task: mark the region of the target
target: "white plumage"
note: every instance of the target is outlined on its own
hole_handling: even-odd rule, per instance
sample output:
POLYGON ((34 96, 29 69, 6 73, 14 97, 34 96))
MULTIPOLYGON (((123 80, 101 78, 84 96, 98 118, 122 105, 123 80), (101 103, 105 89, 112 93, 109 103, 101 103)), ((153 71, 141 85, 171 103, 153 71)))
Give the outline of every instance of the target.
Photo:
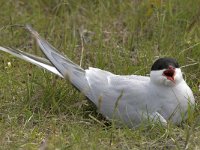
POLYGON ((19 50, 15 50, 10 48, 0 47, 0 50, 7 52, 20 58, 46 69, 63 78, 70 80, 73 85, 87 96, 97 107, 99 112, 109 119, 115 120, 118 124, 124 124, 130 127, 134 127, 138 125, 143 121, 159 121, 165 125, 168 121, 172 121, 174 124, 178 124, 187 118, 187 114, 189 106, 193 107, 195 102, 193 94, 191 90, 182 77, 181 69, 177 66, 175 60, 170 58, 164 58, 155 62, 150 73, 150 77, 133 75, 129 76, 124 76, 116 75, 110 72, 95 68, 90 68, 85 70, 71 61, 70 59, 62 55, 52 46, 46 41, 40 37, 38 33, 29 26, 26 27, 36 39, 40 47, 46 56, 48 60, 23 52, 19 50))

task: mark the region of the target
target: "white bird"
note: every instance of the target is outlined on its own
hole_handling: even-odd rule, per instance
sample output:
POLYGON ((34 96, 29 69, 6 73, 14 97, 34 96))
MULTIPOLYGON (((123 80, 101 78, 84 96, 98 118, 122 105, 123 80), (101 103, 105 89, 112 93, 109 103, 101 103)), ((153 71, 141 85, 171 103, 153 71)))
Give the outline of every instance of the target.
POLYGON ((96 68, 88 67, 90 68, 85 70, 71 61, 69 58, 62 55, 51 45, 45 40, 33 29, 29 26, 26 27, 37 41, 44 54, 46 55, 47 59, 39 57, 17 50, 6 47, 0 47, 0 50, 4 51, 46 69, 51 72, 63 78, 68 80, 91 101, 95 104, 99 112, 108 119, 117 122, 117 124, 124 124, 131 128, 137 126, 146 121, 160 122, 165 126, 169 121, 175 124, 179 124, 188 117, 188 113, 190 106, 193 108, 195 101, 192 91, 183 78, 181 70, 176 60, 172 58, 161 58, 154 62, 151 68, 150 77, 133 75, 128 76, 122 75, 122 76, 113 74, 113 73, 96 68))

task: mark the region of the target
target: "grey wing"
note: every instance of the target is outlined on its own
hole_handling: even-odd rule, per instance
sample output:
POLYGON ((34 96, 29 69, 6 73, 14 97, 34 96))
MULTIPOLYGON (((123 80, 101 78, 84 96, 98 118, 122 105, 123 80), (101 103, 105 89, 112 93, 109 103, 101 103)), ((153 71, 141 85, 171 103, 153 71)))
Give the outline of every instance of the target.
POLYGON ((122 76, 113 74, 110 72, 103 70, 95 68, 90 67, 87 71, 86 69, 86 77, 88 81, 89 86, 90 86, 92 91, 96 98, 95 103, 97 103, 99 97, 104 94, 113 92, 114 93, 110 95, 113 96, 113 99, 116 99, 117 95, 122 92, 127 93, 134 94, 134 96, 135 96, 140 93, 143 92, 142 88, 146 88, 145 85, 150 81, 150 77, 132 75, 130 76, 122 76), (118 94, 114 94, 117 93, 119 93, 118 94))
POLYGON ((126 77, 112 74, 109 72, 94 68, 90 68, 89 70, 86 70, 86 76, 88 81, 91 88, 92 95, 96 98, 92 101, 100 108, 98 109, 102 109, 102 112, 108 112, 110 118, 112 113, 113 112, 115 107, 117 104, 115 103, 121 104, 118 106, 122 107, 126 107, 130 104, 134 105, 136 107, 140 105, 141 107, 143 102, 144 103, 146 99, 145 89, 147 88, 149 79, 147 77, 146 81, 145 81, 130 79, 126 77))
POLYGON ((7 47, 1 47, 0 45, 0 50, 8 53, 19 58, 29 62, 40 67, 45 69, 63 78, 63 77, 57 69, 53 66, 52 67, 51 61, 50 63, 47 59, 35 56, 36 55, 32 55, 19 50, 7 47))
POLYGON ((76 68, 76 70, 84 72, 84 69, 83 69, 79 66, 71 61, 67 56, 64 56, 57 51, 56 48, 55 48, 40 36, 31 26, 27 25, 26 27, 34 37, 37 41, 37 42, 42 50, 42 51, 53 65, 55 66, 64 77, 69 77, 69 73, 73 67, 74 71, 76 68))
MULTIPOLYGON (((90 68, 87 70, 82 69, 81 67, 74 63, 67 57, 65 57, 59 53, 56 49, 45 40, 39 36, 39 34, 29 26, 25 28, 27 28, 36 39, 38 44, 54 68, 65 78, 69 79, 73 85, 86 95, 90 100, 96 104, 100 111, 103 115, 109 117, 110 119, 114 118, 121 119, 127 123, 131 120, 130 122, 134 121, 136 123, 140 122, 141 116, 140 118, 141 112, 145 111, 147 105, 152 105, 148 103, 149 94, 148 89, 149 89, 148 85, 149 81, 149 77, 135 76, 121 76, 115 75, 109 72, 94 68, 90 68), (116 117, 112 115, 116 113, 116 117)), ((36 63, 29 58, 37 58, 29 56, 27 61, 36 63)), ((156 112, 154 111, 154 107, 151 107, 150 113, 156 112)), ((21 58, 25 59, 26 57, 21 58)))
POLYGON ((56 48, 55 48, 40 36, 34 29, 27 25, 26 27, 36 40, 42 51, 53 65, 61 74, 64 78, 70 80, 70 81, 76 88, 82 92, 90 99, 92 99, 92 95, 90 95, 90 88, 88 84, 87 80, 85 76, 85 70, 83 69, 78 65, 71 61, 68 57, 64 56, 57 51, 56 48))

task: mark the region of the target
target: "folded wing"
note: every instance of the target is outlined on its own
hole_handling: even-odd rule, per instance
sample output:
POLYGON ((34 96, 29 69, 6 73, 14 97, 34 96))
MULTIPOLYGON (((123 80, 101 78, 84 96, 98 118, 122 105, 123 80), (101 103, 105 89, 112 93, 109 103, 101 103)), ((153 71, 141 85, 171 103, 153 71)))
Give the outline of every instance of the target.
POLYGON ((89 68, 86 72, 86 76, 91 89, 91 91, 94 97, 93 101, 96 105, 101 113, 109 119, 115 119, 120 120, 124 122, 128 125, 131 126, 135 126, 131 124, 137 124, 142 121, 141 120, 142 118, 146 119, 148 115, 146 114, 147 112, 152 113, 156 111, 157 106, 150 107, 151 109, 147 108, 147 106, 150 106, 148 99, 149 93, 149 85, 150 79, 149 77, 137 76, 122 76, 116 75, 106 71, 94 68, 89 68))
POLYGON ((42 51, 53 65, 61 74, 64 78, 69 80, 77 89, 86 95, 89 99, 93 99, 93 97, 91 94, 89 85, 85 75, 85 70, 83 69, 78 65, 72 62, 69 58, 65 56, 65 57, 56 50, 56 48, 55 48, 45 40, 32 28, 28 25, 26 27, 27 29, 33 36, 36 40, 42 51))
POLYGON ((132 75, 130 76, 121 76, 110 73, 110 72, 95 68, 90 68, 86 70, 82 69, 81 67, 74 63, 67 57, 61 54, 51 45, 45 40, 33 29, 29 26, 25 26, 28 30, 33 36, 42 50, 42 52, 46 55, 47 59, 28 54, 19 50, 12 49, 10 48, 0 47, 0 50, 4 51, 22 59, 32 63, 36 65, 46 69, 58 75, 63 78, 68 79, 74 86, 88 97, 97 107, 100 112, 106 117, 110 119, 115 119, 120 120, 126 124, 131 127, 136 125, 140 123, 142 118, 147 119, 147 116, 152 116, 149 118, 158 118, 164 122, 165 121, 156 109, 159 108, 158 104, 152 104, 149 100, 154 100, 151 96, 151 87, 149 87, 150 78, 148 77, 132 75))

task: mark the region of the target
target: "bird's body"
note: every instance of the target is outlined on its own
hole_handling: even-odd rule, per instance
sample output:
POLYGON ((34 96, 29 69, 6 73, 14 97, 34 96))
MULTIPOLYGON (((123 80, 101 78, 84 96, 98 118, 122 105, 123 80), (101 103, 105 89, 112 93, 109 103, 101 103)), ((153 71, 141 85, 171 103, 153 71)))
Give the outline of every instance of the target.
POLYGON ((142 120, 146 120, 149 116, 151 120, 157 117, 162 117, 164 118, 158 118, 165 123, 165 120, 171 120, 174 124, 178 124, 186 118, 187 113, 188 105, 194 103, 194 98, 191 90, 183 79, 178 85, 172 87, 161 85, 154 84, 150 79, 150 77, 138 76, 133 75, 131 76, 121 76, 112 74, 109 72, 94 68, 90 68, 89 70, 86 70, 86 75, 88 78, 88 82, 91 89, 91 93, 92 97, 90 98, 93 103, 97 106, 99 111, 105 116, 112 119, 120 120, 124 123, 130 127, 138 125, 142 120), (157 114, 161 115, 162 116, 157 116, 157 114))
POLYGON ((124 124, 130 127, 134 127, 138 125, 143 121, 149 120, 154 121, 159 121, 163 124, 166 124, 169 120, 175 124, 178 124, 187 117, 188 106, 193 106, 195 102, 193 94, 191 90, 184 80, 180 68, 174 59, 168 58, 160 59, 154 63, 151 69, 150 77, 144 76, 135 76, 137 75, 123 76, 118 75, 96 68, 90 68, 85 70, 71 61, 69 58, 65 57, 56 51, 56 49, 47 42, 35 31, 29 26, 26 27, 36 39, 40 47, 48 59, 48 60, 22 52, 23 51, 0 47, 1 50, 12 54, 20 58, 44 68, 56 74, 65 79, 69 79, 72 84, 83 93, 97 106, 99 112, 109 119, 111 119, 124 124))

